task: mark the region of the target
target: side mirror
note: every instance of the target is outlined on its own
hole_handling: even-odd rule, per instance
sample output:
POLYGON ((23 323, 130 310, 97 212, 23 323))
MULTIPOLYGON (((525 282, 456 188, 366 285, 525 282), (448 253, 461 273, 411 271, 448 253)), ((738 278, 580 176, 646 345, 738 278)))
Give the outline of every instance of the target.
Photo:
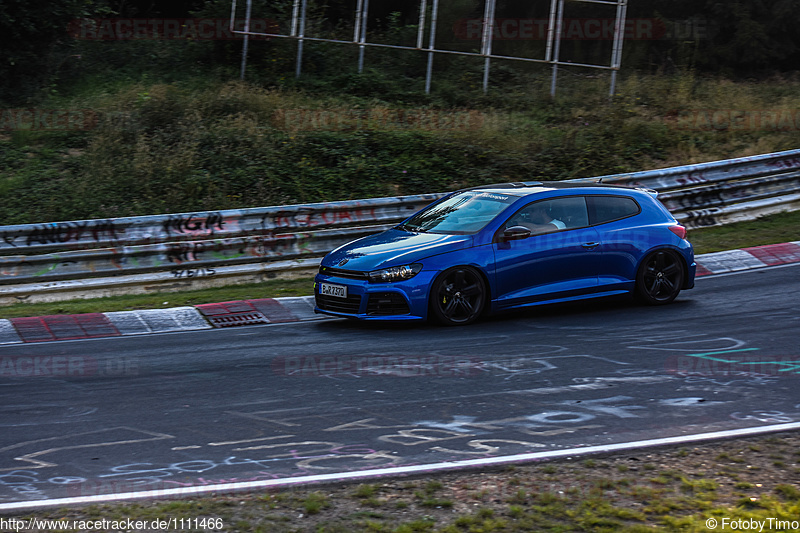
POLYGON ((508 241, 526 239, 531 235, 531 230, 523 226, 516 225, 505 229, 502 234, 502 241, 506 242, 508 241))

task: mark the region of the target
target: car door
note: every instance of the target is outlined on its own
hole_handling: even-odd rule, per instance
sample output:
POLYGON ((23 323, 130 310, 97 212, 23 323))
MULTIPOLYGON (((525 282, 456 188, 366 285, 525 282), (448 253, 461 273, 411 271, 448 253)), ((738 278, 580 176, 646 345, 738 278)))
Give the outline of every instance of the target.
POLYGON ((589 225, 586 201, 583 196, 566 196, 531 202, 510 216, 497 232, 493 244, 495 257, 496 305, 501 308, 572 297, 596 292, 598 284, 598 274, 601 255, 598 232, 589 225), (532 231, 529 237, 510 240, 503 239, 503 230, 514 226, 527 228, 532 231), (562 223, 554 224, 542 218, 542 211, 546 212, 546 217, 562 223), (534 221, 532 213, 539 218, 534 221))
POLYGON ((642 254, 649 246, 648 231, 644 228, 640 227, 636 217, 641 213, 641 206, 632 197, 617 195, 588 195, 587 202, 590 224, 597 230, 601 240, 603 257, 598 273, 598 283, 600 291, 630 290, 635 281, 637 264, 642 254))

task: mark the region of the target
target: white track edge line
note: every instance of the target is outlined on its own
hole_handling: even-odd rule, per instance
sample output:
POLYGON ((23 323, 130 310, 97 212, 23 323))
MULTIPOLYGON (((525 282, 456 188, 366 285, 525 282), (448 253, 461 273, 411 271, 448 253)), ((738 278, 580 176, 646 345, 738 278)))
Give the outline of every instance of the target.
POLYGON ((99 495, 8 503, 0 504, 0 511, 9 511, 58 506, 105 503, 143 499, 159 499, 167 497, 185 497, 220 492, 230 492, 326 482, 344 481, 354 479, 448 471, 478 466, 491 466, 513 463, 552 459, 568 456, 580 456, 626 450, 756 435, 760 434, 800 429, 800 422, 745 428, 621 443, 511 455, 507 456, 366 470, 259 481, 230 483, 192 487, 131 492, 111 495, 99 495))

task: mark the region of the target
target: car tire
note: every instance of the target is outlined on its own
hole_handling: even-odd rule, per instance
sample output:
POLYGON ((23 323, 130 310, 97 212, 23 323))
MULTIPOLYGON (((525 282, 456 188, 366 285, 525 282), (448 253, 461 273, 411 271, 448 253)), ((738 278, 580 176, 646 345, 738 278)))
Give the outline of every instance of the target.
POLYGON ((482 276, 476 269, 466 266, 452 267, 440 274, 433 283, 430 295, 430 313, 439 323, 448 326, 466 325, 472 323, 479 317, 483 310, 487 295, 486 285, 482 276))
POLYGON ((637 273, 635 293, 639 300, 648 305, 664 305, 672 302, 679 294, 683 286, 686 276, 684 263, 678 254, 673 251, 664 249, 655 251, 645 257, 640 266, 637 273))

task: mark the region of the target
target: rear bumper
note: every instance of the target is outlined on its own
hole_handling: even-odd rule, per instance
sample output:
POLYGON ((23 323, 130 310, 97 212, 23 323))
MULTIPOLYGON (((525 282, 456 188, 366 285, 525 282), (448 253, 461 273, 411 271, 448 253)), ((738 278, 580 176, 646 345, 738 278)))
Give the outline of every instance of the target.
POLYGON ((697 266, 696 262, 692 262, 688 267, 687 275, 684 284, 683 289, 690 289, 694 288, 695 284, 695 278, 696 274, 697 266))

